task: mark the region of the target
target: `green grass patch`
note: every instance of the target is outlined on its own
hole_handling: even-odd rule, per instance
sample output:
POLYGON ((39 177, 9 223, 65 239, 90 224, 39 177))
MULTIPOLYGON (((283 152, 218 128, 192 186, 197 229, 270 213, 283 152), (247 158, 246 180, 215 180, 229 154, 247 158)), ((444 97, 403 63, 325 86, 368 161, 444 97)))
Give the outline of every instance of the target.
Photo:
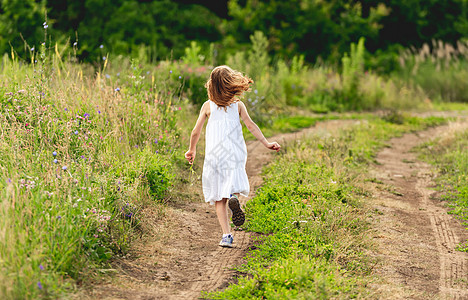
POLYGON ((374 160, 377 151, 383 147, 388 139, 406 132, 442 123, 444 119, 436 118, 422 119, 402 116, 402 122, 394 123, 379 118, 375 118, 344 130, 335 136, 326 138, 313 137, 295 142, 278 155, 277 159, 264 170, 265 184, 257 191, 257 195, 246 204, 246 230, 262 233, 257 241, 256 248, 247 255, 247 262, 237 269, 247 275, 222 292, 204 294, 208 299, 339 299, 362 298, 369 296, 366 285, 369 281, 373 263, 365 254, 369 245, 367 234, 366 209, 361 198, 369 194, 362 188, 365 178, 363 178, 367 165, 374 160))

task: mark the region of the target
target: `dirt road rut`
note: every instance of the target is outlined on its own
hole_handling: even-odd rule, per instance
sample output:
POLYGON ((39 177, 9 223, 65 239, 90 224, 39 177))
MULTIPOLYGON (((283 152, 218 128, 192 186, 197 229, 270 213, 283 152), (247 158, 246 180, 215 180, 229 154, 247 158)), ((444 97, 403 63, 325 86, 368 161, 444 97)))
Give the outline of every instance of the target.
POLYGON ((378 163, 373 171, 375 178, 376 197, 372 204, 376 212, 373 222, 377 229, 375 238, 377 245, 376 253, 381 262, 375 272, 383 278, 383 282, 375 282, 373 286, 384 299, 468 299, 468 254, 455 250, 461 242, 467 241, 468 233, 458 220, 447 213, 447 207, 434 196, 434 175, 429 165, 417 160, 417 154, 411 151, 414 147, 431 138, 439 136, 450 129, 449 125, 416 133, 406 134, 389 142, 389 147, 380 152, 377 158, 378 163))

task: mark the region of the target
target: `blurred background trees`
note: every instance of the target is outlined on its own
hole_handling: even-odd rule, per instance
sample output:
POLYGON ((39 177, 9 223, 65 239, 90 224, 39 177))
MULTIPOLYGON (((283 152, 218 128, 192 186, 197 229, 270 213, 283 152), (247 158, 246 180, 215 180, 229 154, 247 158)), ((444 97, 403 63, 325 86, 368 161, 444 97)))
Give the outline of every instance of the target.
POLYGON ((196 1, 142 0, 71 0, 67 1, 55 0, 0 0, 0 53, 10 52, 12 47, 21 56, 44 40, 44 23, 47 17, 47 30, 58 42, 72 44, 77 42, 77 56, 84 61, 94 61, 107 53, 129 55, 136 57, 143 55, 150 60, 180 58, 192 40, 197 42, 205 52, 214 51, 203 55, 217 57, 222 61, 235 52, 246 50, 250 42, 250 36, 257 31, 263 32, 268 39, 268 53, 277 58, 291 58, 297 55, 304 55, 306 61, 312 63, 319 61, 338 62, 344 53, 349 51, 349 44, 358 41, 361 36, 365 38, 367 51, 379 54, 367 62, 387 71, 395 67, 396 54, 404 47, 412 46, 418 48, 434 39, 453 44, 459 40, 468 37, 468 0, 363 0, 359 1, 341 0, 322 1, 312 0, 269 1, 265 0, 196 1))

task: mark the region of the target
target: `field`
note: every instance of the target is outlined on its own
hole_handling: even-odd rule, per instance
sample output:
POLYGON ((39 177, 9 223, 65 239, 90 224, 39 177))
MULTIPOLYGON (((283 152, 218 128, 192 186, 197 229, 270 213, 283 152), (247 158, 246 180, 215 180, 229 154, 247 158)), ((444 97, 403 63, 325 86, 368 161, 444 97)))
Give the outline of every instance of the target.
MULTIPOLYGON (((162 60, 152 64, 142 56, 139 60, 108 56, 94 64, 77 62, 72 49, 48 42, 26 60, 12 54, 4 54, 0 70, 0 181, 2 204, 0 210, 0 298, 7 299, 121 297, 126 291, 118 288, 127 263, 142 269, 142 274, 127 282, 128 291, 147 296, 137 278, 151 278, 151 292, 177 297, 169 278, 177 278, 177 274, 149 276, 150 270, 162 274, 180 264, 171 260, 179 248, 168 251, 178 239, 191 239, 179 219, 201 214, 201 195, 202 149, 193 167, 187 164, 183 156, 200 107, 207 97, 203 86, 213 66, 200 58, 198 44, 192 43, 180 60, 162 60), (161 252, 149 255, 145 242, 161 252)), ((267 137, 284 138, 284 149, 276 156, 265 155, 253 175, 262 178, 263 184, 255 187, 255 195, 245 202, 247 221, 244 227, 245 249, 237 249, 236 258, 220 272, 219 281, 209 285, 189 285, 186 290, 210 299, 312 298, 316 299, 371 298, 380 293, 385 274, 378 273, 382 262, 375 253, 380 247, 373 234, 377 227, 371 220, 376 212, 369 199, 376 195, 375 184, 394 195, 399 193, 390 182, 381 185, 369 169, 378 164, 376 158, 391 138, 455 122, 466 124, 467 54, 465 42, 442 58, 426 49, 404 52, 402 70, 385 76, 364 68, 364 39, 352 45, 350 53, 342 57, 343 67, 324 64, 308 65, 300 55, 289 61, 268 59, 266 36, 258 32, 252 36, 249 50, 228 56, 226 63, 252 76, 254 83, 243 99, 252 117, 267 137), (291 133, 335 121, 342 125, 326 134, 317 130, 301 138, 291 133), (236 268, 235 276, 228 272, 229 268, 236 268)), ((466 127, 460 126, 450 135, 429 141, 418 148, 425 160, 432 162, 441 171, 437 181, 442 196, 438 198, 449 203, 450 213, 467 222, 466 177, 466 127)), ((208 266, 216 265, 218 226, 214 220, 210 235, 195 238, 198 251, 194 245, 192 256, 214 254, 208 266)), ((456 248, 466 253, 466 234, 460 233, 456 248)), ((467 289, 466 284, 455 287, 462 296, 467 289)), ((252 144, 254 137, 245 129, 245 138, 252 144)), ((447 48, 441 43, 434 53, 447 48)), ((424 286, 415 284, 416 288, 425 293, 424 286)), ((439 213, 446 215, 445 206, 439 213)))

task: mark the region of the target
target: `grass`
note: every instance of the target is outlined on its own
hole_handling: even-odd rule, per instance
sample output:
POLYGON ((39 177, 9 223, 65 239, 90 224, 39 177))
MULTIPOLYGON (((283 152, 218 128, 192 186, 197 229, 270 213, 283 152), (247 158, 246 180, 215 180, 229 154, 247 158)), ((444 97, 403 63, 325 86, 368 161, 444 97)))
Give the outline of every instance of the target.
POLYGON ((117 255, 124 255, 131 245, 133 235, 146 219, 139 211, 150 204, 163 214, 157 207, 162 206, 176 180, 178 162, 182 160, 182 156, 172 150, 179 147, 179 129, 176 125, 179 111, 178 86, 163 75, 169 76, 169 70, 160 71, 157 89, 150 76, 144 79, 139 65, 131 66, 130 70, 109 70, 109 65, 104 65, 95 76, 83 65, 62 62, 54 55, 47 54, 44 49, 39 63, 30 65, 4 59, 0 73, 0 194, 2 198, 0 212, 0 264, 1 272, 0 299, 62 298, 79 284, 99 275, 97 269, 105 269, 107 260, 117 255))
MULTIPOLYGON (((427 161, 434 165, 439 174, 436 180, 437 184, 437 188, 442 194, 441 199, 446 201, 451 209, 449 213, 455 215, 463 221, 466 227, 468 224, 468 156, 468 130, 464 129, 459 131, 448 131, 444 137, 424 144, 419 149, 423 158, 427 161)), ((458 249, 468 253, 468 240, 462 245, 458 249)))
POLYGON ((301 299, 305 298, 324 299, 343 299, 372 297, 366 287, 369 282, 373 263, 365 254, 370 244, 366 233, 369 229, 366 220, 366 208, 362 200, 369 193, 363 188, 365 180, 364 176, 367 165, 374 160, 376 152, 385 145, 385 141, 392 137, 409 131, 418 130, 444 122, 443 118, 433 118, 423 119, 404 116, 402 124, 396 124, 377 118, 345 130, 333 137, 325 138, 314 136, 296 142, 285 150, 264 172, 265 184, 257 191, 257 195, 246 204, 247 230, 261 233, 254 250, 247 255, 247 262, 238 268, 245 276, 222 292, 204 294, 208 299, 301 299))

